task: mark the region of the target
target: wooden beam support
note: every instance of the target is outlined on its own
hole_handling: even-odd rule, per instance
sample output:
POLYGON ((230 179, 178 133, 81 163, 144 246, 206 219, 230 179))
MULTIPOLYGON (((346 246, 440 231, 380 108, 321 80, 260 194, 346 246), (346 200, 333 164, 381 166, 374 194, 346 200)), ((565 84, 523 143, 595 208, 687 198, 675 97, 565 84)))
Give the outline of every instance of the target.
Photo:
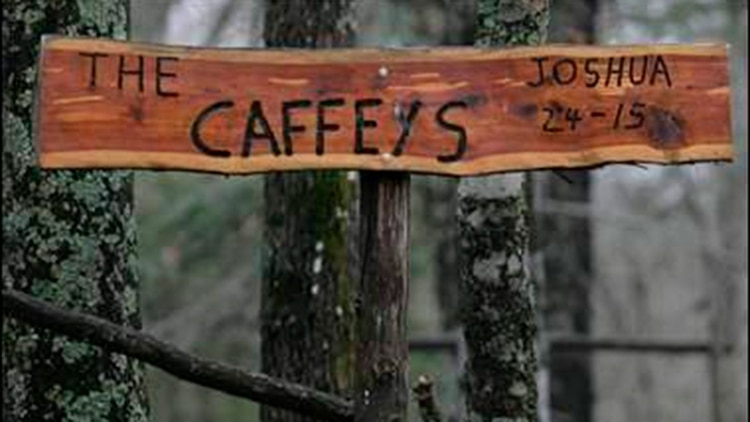
POLYGON ((406 318, 409 265, 409 197, 410 177, 408 173, 395 172, 391 173, 362 172, 360 176, 361 198, 360 207, 361 279, 355 306, 357 325, 357 344, 355 386, 355 422, 405 421, 408 398, 408 343, 406 335, 406 318))

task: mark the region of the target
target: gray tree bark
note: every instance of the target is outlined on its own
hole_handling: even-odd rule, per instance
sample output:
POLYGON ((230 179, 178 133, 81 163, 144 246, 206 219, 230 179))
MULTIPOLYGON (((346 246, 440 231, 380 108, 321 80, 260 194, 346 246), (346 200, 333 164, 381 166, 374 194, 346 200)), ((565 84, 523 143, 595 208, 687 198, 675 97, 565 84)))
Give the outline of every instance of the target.
MULTIPOLYGON (((56 33, 125 39, 127 35, 127 0, 96 1, 67 1, 33 2, 16 0, 3 2, 3 140, 2 173, 3 225, 2 276, 4 288, 14 288, 63 307, 97 315, 120 325, 140 328, 132 195, 133 173, 120 171, 43 171, 37 167, 32 138, 32 104, 36 73, 35 69, 42 33, 56 33)), ((148 413, 142 365, 121 355, 109 353, 85 343, 73 341, 45 330, 37 330, 13 319, 3 319, 3 420, 40 421, 82 420, 95 421, 146 421, 148 413)))
MULTIPOLYGON (((511 420, 518 421, 537 421, 537 391, 536 382, 537 360, 536 340, 537 330, 533 286, 527 271, 529 226, 524 174, 515 174, 461 179, 458 190, 458 212, 460 243, 460 314, 467 350, 467 358, 464 381, 469 421, 511 420)), ((549 15, 549 1, 515 0, 481 0, 477 7, 476 44, 484 46, 508 46, 541 44, 545 39, 549 15)))
MULTIPOLYGON (((305 384, 320 390, 346 396, 352 388, 354 368, 353 274, 355 262, 349 228, 357 215, 351 207, 357 186, 346 178, 343 172, 331 171, 293 173, 276 173, 266 176, 265 193, 265 232, 266 254, 262 289, 261 334, 262 371, 269 375, 305 384)), ((267 46, 323 48, 352 46, 354 41, 354 2, 350 0, 329 0, 318 2, 313 8, 308 2, 297 0, 268 2, 264 33, 267 46)), ((291 413, 263 407, 262 421, 296 421, 311 420, 291 413)))

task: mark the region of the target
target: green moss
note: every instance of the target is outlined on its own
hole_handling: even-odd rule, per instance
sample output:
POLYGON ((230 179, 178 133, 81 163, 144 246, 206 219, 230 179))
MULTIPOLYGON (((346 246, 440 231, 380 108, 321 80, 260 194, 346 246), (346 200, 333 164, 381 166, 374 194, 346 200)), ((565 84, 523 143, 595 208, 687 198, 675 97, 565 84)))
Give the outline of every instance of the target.
POLYGON ((477 5, 477 28, 475 36, 475 43, 480 46, 503 46, 508 47, 524 45, 537 45, 543 43, 546 39, 549 20, 549 0, 480 0, 477 5))
POLYGON ((87 343, 69 340, 64 337, 58 336, 53 339, 52 348, 51 347, 52 352, 59 353, 65 363, 69 364, 73 364, 82 359, 88 359, 94 357, 96 354, 96 349, 87 343))
MULTIPOLYGON (((351 297, 352 281, 349 277, 349 263, 347 235, 349 220, 347 213, 352 188, 342 172, 325 171, 268 175, 266 179, 265 207, 265 250, 261 333, 262 337, 262 370, 267 373, 308 384, 325 391, 344 392, 351 388, 354 353, 351 297)), ((282 413, 265 407, 262 412, 266 418, 281 418, 282 413)))
POLYGON ((61 390, 59 386, 51 391, 48 398, 57 402, 65 411, 62 422, 109 422, 113 409, 120 409, 125 405, 129 394, 129 390, 127 385, 120 383, 116 383, 109 381, 102 382, 102 389, 88 392, 88 394, 82 395, 77 392, 61 390))
POLYGON ((91 28, 96 28, 95 33, 90 35, 95 35, 100 32, 100 28, 109 28, 111 25, 111 32, 110 37, 120 39, 127 39, 127 25, 128 9, 127 5, 123 7, 126 2, 120 1, 82 0, 76 0, 76 3, 80 18, 80 26, 84 28, 84 33, 91 28))

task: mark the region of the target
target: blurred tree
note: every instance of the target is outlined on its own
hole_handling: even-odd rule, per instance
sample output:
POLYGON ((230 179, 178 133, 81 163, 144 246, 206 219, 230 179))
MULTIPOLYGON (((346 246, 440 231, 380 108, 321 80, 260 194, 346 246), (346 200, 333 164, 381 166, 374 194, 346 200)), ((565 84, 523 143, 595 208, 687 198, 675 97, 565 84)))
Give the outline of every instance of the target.
MULTIPOLYGON (((121 325, 140 328, 132 196, 133 173, 120 171, 43 171, 37 167, 32 144, 32 100, 41 35, 51 33, 124 39, 127 35, 127 0, 110 0, 101 2, 63 1, 45 2, 3 1, 3 185, 3 286, 23 291, 63 307, 98 315, 121 325)), ((3 419, 30 421, 146 421, 148 412, 141 363, 46 331, 33 329, 13 319, 4 319, 3 324, 3 419)))
MULTIPOLYGON (((528 211, 524 174, 515 174, 461 179, 458 189, 458 211, 460 242, 460 314, 467 350, 465 381, 469 421, 507 419, 529 421, 537 421, 537 391, 536 380, 537 362, 536 341, 537 329, 533 286, 526 269, 528 257, 528 211)), ((540 45, 545 39, 549 15, 549 5, 547 0, 480 0, 477 6, 475 42, 481 46, 540 45)))
MULTIPOLYGON (((263 176, 222 176, 184 172, 140 172, 136 173, 135 195, 142 312, 145 329, 160 338, 199 355, 255 370, 260 370, 260 341, 259 324, 263 198, 263 176)), ((263 18, 265 8, 263 0, 130 0, 130 38, 139 41, 182 45, 254 48, 262 47, 263 18)), ((258 421, 260 405, 181 381, 149 365, 147 372, 150 411, 152 419, 159 422, 258 421)))
MULTIPOLYGON (((585 208, 590 202, 590 178, 587 170, 560 171, 558 176, 550 172, 535 173, 533 189, 537 190, 533 207, 536 213, 535 223, 534 252, 540 254, 544 277, 534 277, 541 283, 540 306, 545 331, 589 335, 590 315, 589 290, 592 274, 590 223, 586 215, 566 213, 568 207, 585 208)), ((540 358, 548 363, 550 374, 550 402, 553 422, 559 420, 590 421, 592 395, 590 357, 587 353, 555 353, 553 349, 547 357, 540 358)), ((596 40, 595 25, 599 0, 571 0, 564 2, 552 2, 549 38, 551 42, 574 44, 592 44, 596 40)))
POLYGON ((697 354, 676 359, 670 356, 595 353, 591 358, 595 399, 591 419, 608 421, 655 420, 665 422, 689 420, 722 421, 747 421, 747 182, 747 1, 725 0, 610 0, 601 2, 599 42, 628 44, 694 42, 729 43, 735 159, 730 165, 704 165, 674 167, 646 166, 647 170, 615 166, 602 169, 592 175, 592 195, 595 205, 591 214, 595 283, 590 284, 591 332, 596 336, 636 335, 645 337, 711 339, 714 347, 709 356, 697 354), (725 341, 736 346, 729 354, 721 353, 721 346, 725 341))
MULTIPOLYGON (((342 171, 316 171, 295 173, 274 173, 266 176, 265 193, 265 259, 262 285, 261 328, 262 372, 311 386, 324 391, 345 395, 352 387, 354 349, 353 284, 351 275, 356 261, 350 251, 352 244, 348 229, 355 217, 351 206, 355 185, 345 177, 342 171)), ((354 0, 321 0, 312 8, 308 2, 298 0, 273 1, 267 5, 264 35, 267 46, 321 48, 353 46, 355 17, 354 0)), ((263 422, 309 420, 296 415, 265 407, 260 411, 263 422)))
POLYGON ((440 308, 441 325, 444 330, 455 328, 458 323, 458 282, 459 274, 456 251, 458 240, 458 236, 455 225, 456 195, 457 179, 451 178, 424 177, 416 178, 414 183, 418 198, 423 202, 420 206, 422 223, 428 231, 432 249, 431 263, 436 285, 437 297, 440 308))

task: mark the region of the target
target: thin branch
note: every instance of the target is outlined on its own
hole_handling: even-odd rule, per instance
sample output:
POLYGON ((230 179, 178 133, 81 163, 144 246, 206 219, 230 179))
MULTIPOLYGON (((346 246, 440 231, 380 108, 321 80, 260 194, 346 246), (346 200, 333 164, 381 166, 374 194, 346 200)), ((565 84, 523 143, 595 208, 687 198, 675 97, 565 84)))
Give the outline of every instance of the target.
POLYGON ((431 378, 426 375, 420 375, 416 384, 412 389, 414 393, 418 406, 420 415, 423 422, 441 422, 442 419, 433 394, 433 382, 431 378))
MULTIPOLYGON (((548 334, 549 347, 558 352, 592 352, 605 351, 628 352, 671 353, 709 353, 712 349, 712 342, 702 340, 682 340, 621 337, 606 338, 600 337, 592 337, 553 332, 548 334)), ((413 338, 409 340, 409 347, 415 350, 426 351, 443 351, 453 354, 457 347, 457 338, 451 334, 431 337, 413 338)), ((723 353, 730 353, 734 350, 732 343, 721 343, 720 348, 723 353)))
POLYGON ((574 184, 574 181, 564 173, 562 171, 556 170, 552 170, 552 173, 556 176, 561 179, 565 182, 570 185, 574 184))
POLYGON ((444 335, 412 337, 408 342, 410 349, 421 351, 434 352, 446 352, 452 355, 458 355, 459 340, 457 336, 452 334, 442 334, 444 335))
MULTIPOLYGON (((708 353, 711 349, 711 344, 706 341, 671 340, 628 338, 590 338, 585 336, 567 335, 550 335, 550 346, 557 351, 606 351, 629 352, 679 353, 708 353)), ((723 349, 725 353, 731 352, 731 344, 725 344, 723 349)))
POLYGON ((287 382, 188 354, 149 335, 92 316, 65 310, 17 291, 2 289, 2 313, 37 327, 52 330, 78 340, 87 341, 113 352, 121 353, 153 365, 181 379, 236 396, 307 415, 333 421, 353 421, 353 405, 347 400, 297 384, 287 382))

